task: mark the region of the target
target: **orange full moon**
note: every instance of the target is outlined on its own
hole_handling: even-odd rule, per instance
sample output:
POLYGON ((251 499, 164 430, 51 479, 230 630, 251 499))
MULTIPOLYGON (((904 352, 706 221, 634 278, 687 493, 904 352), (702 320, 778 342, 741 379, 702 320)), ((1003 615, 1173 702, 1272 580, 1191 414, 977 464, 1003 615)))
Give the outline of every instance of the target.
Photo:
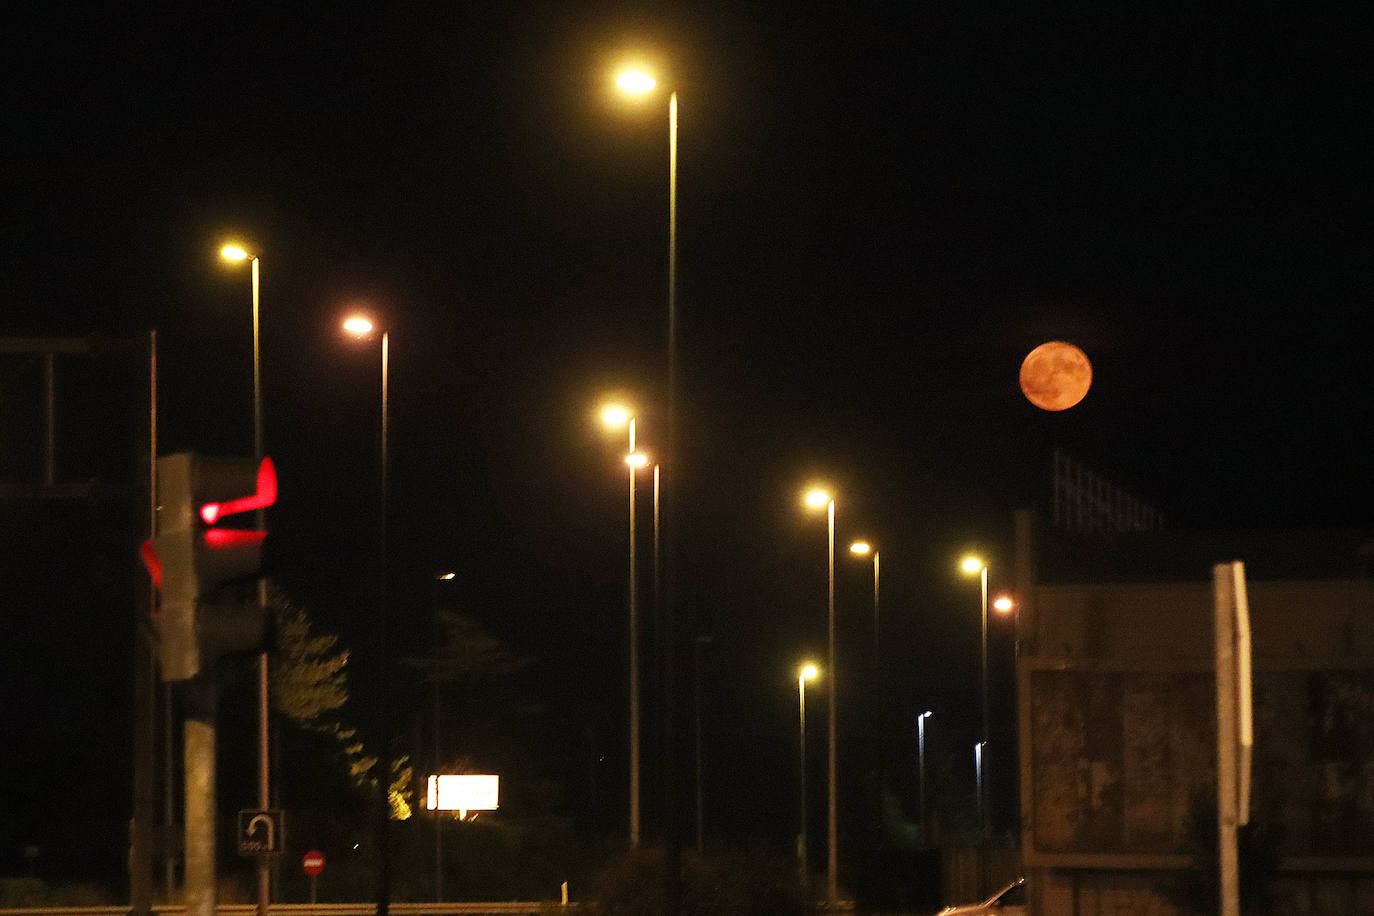
POLYGON ((1050 341, 1036 347, 1024 358, 1019 375, 1020 386, 1027 399, 1036 406, 1046 411, 1062 411, 1077 405, 1088 392, 1092 381, 1092 366, 1082 349, 1063 341, 1050 341))

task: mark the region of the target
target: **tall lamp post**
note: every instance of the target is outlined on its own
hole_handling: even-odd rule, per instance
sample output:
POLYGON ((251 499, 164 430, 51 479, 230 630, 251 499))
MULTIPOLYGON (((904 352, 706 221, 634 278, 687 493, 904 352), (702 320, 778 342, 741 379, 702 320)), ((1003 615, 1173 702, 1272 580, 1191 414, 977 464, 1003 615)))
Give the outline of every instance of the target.
POLYGON ((849 550, 852 555, 862 557, 871 555, 872 559, 873 581, 873 631, 874 661, 875 671, 881 671, 880 652, 880 554, 875 545, 863 540, 857 540, 850 544, 849 550))
POLYGON ((967 555, 960 562, 960 570, 967 575, 978 575, 980 579, 981 635, 981 706, 980 737, 977 753, 978 769, 977 792, 977 806, 980 832, 985 835, 987 830, 987 814, 984 792, 982 762, 983 748, 987 743, 989 714, 988 683, 988 567, 982 558, 975 555, 967 555))
MULTIPOLYGON (((434 813, 434 862, 435 902, 443 901, 443 830, 444 812, 439 809, 436 802, 434 813)), ((434 716, 433 726, 434 734, 433 765, 432 774, 442 774, 441 729, 442 721, 441 707, 442 703, 439 673, 435 669, 433 686, 434 716)), ((435 575, 434 602, 434 628, 436 663, 438 658, 437 654, 442 644, 443 636, 438 597, 438 582, 453 582, 456 578, 456 572, 448 571, 435 575)))
MULTIPOLYGON (((265 445, 261 383, 260 334, 260 257, 249 253, 242 245, 230 243, 223 246, 219 253, 224 261, 240 263, 247 260, 251 267, 251 283, 253 358, 253 423, 254 455, 259 464, 265 455, 265 445)), ((265 648, 257 657, 258 705, 258 802, 260 809, 270 809, 269 716, 269 656, 265 648)), ((257 916, 266 916, 270 903, 270 865, 267 857, 259 857, 257 872, 257 916)), ((266 579, 260 579, 258 583, 259 609, 266 609, 266 579)), ((258 529, 265 530, 265 509, 258 508, 256 522, 258 529)))
POLYGON ((925 720, 933 715, 932 710, 925 710, 917 718, 918 740, 918 795, 921 831, 923 843, 929 843, 929 834, 927 816, 926 791, 925 720))
POLYGON ((799 816, 799 830, 797 848, 800 878, 804 888, 807 884, 809 872, 808 859, 807 814, 806 735, 805 686, 807 681, 816 679, 820 673, 816 664, 808 662, 802 665, 798 672, 799 726, 799 779, 800 793, 799 816))
MULTIPOLYGON (((389 843, 391 763, 389 741, 387 615, 387 532, 389 469, 389 331, 380 331, 380 499, 379 542, 378 651, 381 675, 378 695, 380 727, 380 745, 378 779, 380 794, 378 835, 379 859, 377 890, 377 916, 388 916, 390 900, 390 850, 389 843)), ((343 322, 343 330, 357 339, 371 339, 378 329, 372 320, 362 315, 352 315, 343 322)))
MULTIPOLYGON (((655 494, 660 492, 660 469, 668 478, 663 485, 663 525, 666 529, 662 592, 660 597, 657 562, 655 566, 655 600, 659 602, 662 700, 661 721, 663 815, 665 819, 670 873, 670 898, 675 891, 679 841, 675 798, 676 768, 674 716, 675 674, 676 670, 674 550, 676 518, 674 496, 677 484, 677 400, 678 378, 677 353, 677 206, 678 100, 676 91, 670 91, 668 101, 668 135, 669 157, 668 192, 667 338, 667 440, 662 462, 655 467, 655 494)), ((647 96, 657 88, 657 80, 639 69, 622 72, 616 79, 617 88, 628 95, 647 96)), ((655 500, 656 548, 658 539, 658 504, 655 500)), ((670 910, 676 906, 676 899, 670 899, 670 910)))
POLYGON ((628 533, 629 699, 629 844, 631 850, 639 847, 641 833, 641 733, 638 618, 637 601, 636 504, 636 471, 647 464, 647 458, 636 449, 636 419, 627 408, 616 405, 604 407, 601 415, 604 423, 611 428, 628 427, 628 451, 625 458, 628 469, 628 533))
POLYGON ((812 510, 826 509, 828 521, 827 604, 827 666, 829 674, 828 726, 827 851, 827 899, 832 910, 838 903, 837 758, 837 681, 835 647, 835 532, 836 500, 828 490, 819 487, 809 490, 804 497, 805 505, 812 510))

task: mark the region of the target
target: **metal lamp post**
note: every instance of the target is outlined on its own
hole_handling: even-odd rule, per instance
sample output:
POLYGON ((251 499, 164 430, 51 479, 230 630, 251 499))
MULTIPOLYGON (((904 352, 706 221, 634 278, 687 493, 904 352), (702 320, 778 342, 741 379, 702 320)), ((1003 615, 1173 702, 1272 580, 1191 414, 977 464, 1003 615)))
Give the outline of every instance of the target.
POLYGON ((829 679, 828 726, 827 848, 827 900, 832 909, 838 904, 838 857, 837 758, 837 683, 835 647, 835 534, 836 500, 829 491, 816 487, 805 494, 804 501, 810 509, 826 509, 828 522, 827 559, 827 663, 829 679))
POLYGON ((988 816, 983 777, 983 749, 987 746, 989 713, 988 670, 988 565, 979 557, 970 555, 963 558, 960 564, 961 570, 968 575, 978 574, 980 579, 981 639, 981 706, 980 737, 976 754, 978 767, 977 792, 977 807, 980 833, 986 837, 988 826, 988 816))
MULTIPOLYGON (((379 543, 378 653, 380 659, 379 716, 381 727, 378 782, 380 794, 378 835, 379 841, 379 863, 377 889, 377 916, 388 916, 390 900, 390 849, 389 845, 391 761, 389 741, 387 615, 387 594, 388 544, 387 531, 389 472, 389 331, 382 330, 380 338, 380 496, 379 543)), ((355 314, 344 321, 343 330, 358 338, 370 338, 377 330, 372 320, 355 314)))
POLYGON ((809 875, 808 854, 807 816, 806 734, 805 695, 806 681, 815 679, 819 674, 819 670, 814 663, 807 663, 800 668, 798 674, 799 722, 799 781, 800 793, 799 816, 799 830, 797 848, 800 878, 804 888, 807 883, 809 875))
MULTIPOLYGON (((251 268, 251 310, 253 349, 253 422, 254 456, 260 463, 265 453, 265 447, 261 379, 260 334, 260 259, 240 245, 228 243, 221 248, 220 257, 229 262, 249 261, 251 268)), ((270 807, 269 725, 270 716, 269 693, 269 655, 266 649, 257 655, 258 709, 258 805, 264 810, 270 807)), ((266 857, 260 857, 257 869, 257 916, 266 916, 270 905, 270 865, 266 857)), ((258 585, 259 609, 266 609, 266 579, 260 579, 258 585)), ((256 514, 256 526, 265 531, 265 510, 260 508, 256 514)))

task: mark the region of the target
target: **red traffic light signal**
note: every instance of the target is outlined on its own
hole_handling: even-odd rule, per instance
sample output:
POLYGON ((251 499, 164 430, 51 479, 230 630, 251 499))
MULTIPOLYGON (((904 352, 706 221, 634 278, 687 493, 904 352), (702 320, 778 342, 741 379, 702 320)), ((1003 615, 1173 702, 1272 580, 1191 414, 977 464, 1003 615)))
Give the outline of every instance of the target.
POLYGON ((159 594, 158 630, 161 637, 163 680, 189 679, 220 656, 260 649, 267 630, 265 612, 254 597, 237 593, 227 587, 262 577, 262 553, 267 531, 214 527, 223 517, 265 508, 275 503, 277 488, 275 469, 270 459, 208 458, 187 452, 158 458, 159 531, 154 541, 143 544, 140 553, 159 594))
POLYGON ((275 503, 277 494, 277 481, 274 465, 271 459, 264 457, 256 472, 256 488, 254 494, 230 500, 224 503, 216 502, 208 502, 200 506, 199 514, 207 525, 214 525, 224 516, 246 512, 268 507, 275 503))

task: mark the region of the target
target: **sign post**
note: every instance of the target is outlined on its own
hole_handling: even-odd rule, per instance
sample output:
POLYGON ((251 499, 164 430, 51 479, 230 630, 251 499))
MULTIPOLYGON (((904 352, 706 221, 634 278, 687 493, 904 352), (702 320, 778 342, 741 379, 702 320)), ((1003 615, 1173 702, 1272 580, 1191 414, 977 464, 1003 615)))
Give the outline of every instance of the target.
POLYGON ((1218 766, 1218 843, 1221 916, 1239 916, 1237 827, 1248 822, 1251 757, 1253 742, 1251 651, 1248 602, 1243 562, 1234 562, 1214 565, 1218 766))
POLYGON ((302 869, 310 879, 310 903, 314 906, 317 902, 317 881, 324 868, 326 858, 319 850, 311 850, 305 854, 302 860, 302 869))

